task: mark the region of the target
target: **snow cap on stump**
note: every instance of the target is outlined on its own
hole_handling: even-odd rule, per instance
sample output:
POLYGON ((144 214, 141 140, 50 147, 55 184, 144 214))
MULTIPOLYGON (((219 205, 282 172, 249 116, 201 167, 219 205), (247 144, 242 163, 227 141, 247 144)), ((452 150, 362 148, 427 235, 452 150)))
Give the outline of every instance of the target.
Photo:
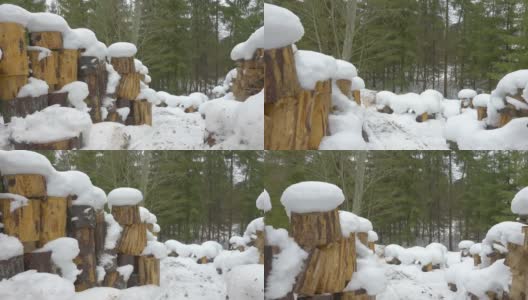
POLYGON ((126 187, 121 187, 123 188, 118 188, 111 191, 108 195, 108 202, 109 206, 121 206, 136 205, 143 200, 142 192, 134 188, 126 187))
POLYGON ((256 201, 256 205, 258 209, 263 211, 266 212, 270 211, 272 208, 270 197, 268 192, 264 189, 264 190, 259 196, 256 201))
POLYGON ((477 94, 477 92, 471 89, 463 89, 459 91, 458 96, 459 99, 470 99, 474 98, 477 94))
POLYGON ((0 261, 8 260, 14 257, 19 256, 24 254, 23 246, 21 242, 15 237, 13 237, 0 233, 0 261))
POLYGON ((334 76, 334 79, 341 79, 352 80, 353 78, 358 76, 356 67, 351 63, 350 62, 338 59, 336 62, 337 66, 337 70, 334 76))
POLYGON ((308 181, 306 182, 302 182, 289 186, 283 193, 280 200, 289 215, 291 212, 298 213, 325 212, 334 210, 344 201, 345 197, 341 189, 336 185, 324 182, 308 181))
POLYGON ((29 21, 26 27, 29 32, 60 32, 65 34, 70 31, 70 27, 64 18, 58 15, 52 13, 43 12, 39 13, 32 13, 29 21))
POLYGON ((528 214, 528 187, 524 187, 526 188, 521 189, 514 197, 511 204, 511 209, 513 213, 518 215, 527 216, 528 214))
POLYGON ((265 43, 264 48, 267 49, 281 48, 292 44, 300 40, 305 34, 304 28, 298 16, 297 16, 289 10, 272 4, 264 3, 265 35, 265 43))
POLYGON ((460 242, 459 241, 458 247, 461 251, 462 250, 468 249, 475 244, 473 241, 468 240, 464 240, 460 242))
POLYGON ((125 42, 120 42, 112 44, 108 48, 108 56, 111 57, 119 58, 126 57, 131 57, 135 56, 137 52, 137 48, 134 44, 125 42))
POLYGON ((354 91, 358 90, 365 89, 365 83, 363 79, 358 76, 357 76, 352 79, 352 83, 351 90, 354 91))
POLYGON ((48 159, 43 155, 35 152, 22 150, 14 151, 8 151, 0 150, 0 172, 3 175, 32 174, 38 174, 46 177, 49 176, 55 172, 55 170, 48 159))
POLYGON ((342 233, 344 237, 348 237, 352 233, 359 232, 360 230, 360 218, 356 215, 350 212, 346 211, 339 211, 339 217, 341 228, 342 233))
POLYGON ((31 18, 32 14, 26 10, 18 6, 10 4, 2 4, 0 7, 0 23, 16 23, 26 27, 29 22, 31 18))

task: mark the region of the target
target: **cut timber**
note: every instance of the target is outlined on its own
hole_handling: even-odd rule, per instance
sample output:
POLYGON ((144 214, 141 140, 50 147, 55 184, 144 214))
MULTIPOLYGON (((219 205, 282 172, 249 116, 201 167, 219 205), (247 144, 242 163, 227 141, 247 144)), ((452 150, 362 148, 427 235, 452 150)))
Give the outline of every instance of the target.
POLYGON ((114 272, 107 272, 104 279, 103 284, 103 286, 108 287, 110 287, 118 289, 126 289, 127 285, 125 281, 123 276, 118 272, 116 271, 112 271, 114 272))
POLYGON ((368 247, 368 233, 366 232, 358 232, 357 235, 360 242, 364 245, 368 247))
POLYGON ((485 107, 477 107, 477 112, 478 120, 480 121, 487 117, 487 108, 485 107))
POLYGON ((67 199, 59 197, 52 197, 48 196, 47 198, 41 201, 41 230, 39 242, 42 247, 48 242, 56 239, 62 237, 66 236, 67 205, 67 199))
POLYGON ((68 210, 68 214, 70 225, 69 223, 69 228, 73 229, 84 228, 88 228, 95 229, 96 221, 95 210, 93 207, 85 205, 71 205, 68 210))
POLYGON ((146 224, 133 224, 129 225, 125 225, 123 229, 122 237, 118 246, 118 252, 120 253, 132 255, 140 255, 143 251, 147 244, 146 235, 147 228, 146 224))
POLYGON ((528 251, 522 246, 517 245, 512 243, 508 243, 508 253, 506 258, 505 265, 509 266, 511 271, 512 277, 512 281, 510 289, 510 295, 511 299, 525 299, 528 291, 528 286, 526 285, 528 277, 528 251))
POLYGON ((135 270, 137 271, 138 267, 138 262, 139 256, 130 255, 126 254, 119 254, 117 258, 117 266, 121 267, 122 266, 128 265, 132 265, 134 270, 135 270))
POLYGON ((135 100, 140 92, 140 77, 138 73, 131 73, 127 74, 123 74, 119 83, 117 90, 117 94, 118 98, 122 99, 131 100, 135 100))
POLYGON ((27 205, 21 207, 10 213, 11 199, 0 199, 0 211, 3 217, 4 231, 7 235, 13 236, 19 238, 21 242, 34 242, 39 240, 40 232, 40 200, 28 199, 27 205))
POLYGON ((264 49, 258 49, 251 60, 242 60, 237 62, 237 74, 239 74, 234 80, 232 90, 235 97, 238 101, 245 101, 248 97, 259 93, 264 87, 264 49))
POLYGON ((52 251, 48 251, 44 252, 36 252, 26 253, 24 256, 24 270, 35 270, 38 272, 53 273, 53 270, 51 258, 52 251))
POLYGON ((95 253, 87 254, 81 255, 81 254, 74 259, 74 263, 76 264, 78 269, 82 271, 77 277, 75 284, 75 290, 78 292, 94 287, 96 284, 96 264, 95 253))
POLYGON ((152 256, 140 256, 138 261, 138 265, 139 285, 155 285, 160 286, 160 260, 152 256))
POLYGON ((13 257, 7 260, 0 260, 0 282, 4 279, 8 279, 20 273, 24 272, 24 255, 18 255, 20 256, 13 257))
POLYGON ((345 79, 338 79, 340 80, 336 80, 336 84, 341 92, 342 93, 347 97, 350 99, 352 98, 352 92, 351 90, 352 84, 351 80, 345 79))
POLYGON ((105 250, 104 245, 105 247, 105 240, 106 236, 107 228, 105 220, 104 210, 100 210, 95 212, 95 249, 96 257, 100 257, 104 252, 105 250))
POLYGON ((77 81, 78 61, 79 55, 79 50, 73 50, 63 49, 58 52, 58 75, 57 90, 59 90, 66 85, 72 82, 77 81))
POLYGON ((429 118, 429 116, 427 112, 425 113, 424 113, 416 117, 416 121, 419 122, 426 122, 429 118))
POLYGON ((306 263, 305 268, 299 276, 295 288, 295 292, 301 295, 314 295, 328 293, 339 293, 344 289, 350 279, 355 267, 355 254, 354 239, 350 239, 343 238, 338 242, 334 242, 324 246, 315 248, 311 251, 306 263))
MULTIPOLYGON (((329 116, 332 104, 331 95, 331 81, 329 80, 322 82, 317 82, 312 97, 314 97, 314 104, 311 123, 311 129, 309 132, 310 138, 308 148, 311 150, 318 150, 322 139, 329 133, 329 116)), ((306 122, 305 119, 303 123, 298 124, 298 126, 302 126, 302 124, 306 122)))
POLYGON ((81 137, 74 137, 68 139, 39 144, 19 143, 21 142, 12 141, 16 151, 17 150, 75 150, 81 148, 81 137))
POLYGON ((28 83, 28 75, 0 75, 0 101, 11 101, 16 98, 21 88, 28 83))
POLYGON ((89 91, 89 96, 85 101, 91 109, 90 111, 90 115, 94 123, 100 122, 102 121, 101 110, 102 102, 106 94, 108 74, 106 68, 106 64, 104 61, 100 61, 97 57, 85 56, 80 56, 78 66, 78 80, 87 83, 89 91))
POLYGON ((69 107, 68 94, 67 92, 63 93, 54 93, 48 94, 48 106, 57 105, 64 107, 69 107))
POLYGON ((134 125, 147 125, 152 126, 152 103, 146 100, 135 100, 133 101, 132 102, 132 108, 131 113, 133 116, 134 121, 134 125))
POLYGON ((264 51, 265 73, 265 103, 274 103, 282 99, 294 97, 300 92, 301 88, 298 80, 292 45, 283 48, 266 50, 264 51))
POLYGON ((126 225, 137 224, 141 223, 141 220, 139 210, 139 206, 135 205, 136 206, 112 206, 112 214, 116 221, 121 225, 126 225))
POLYGON ((432 263, 430 263, 422 267, 422 271, 425 272, 429 272, 433 270, 433 266, 432 263))
POLYGON ((22 242, 24 250, 24 253, 27 254, 33 252, 38 249, 37 245, 37 241, 31 241, 29 242, 22 242))
POLYGON ((477 266, 481 264, 482 263, 481 258, 479 254, 474 254, 473 256, 474 262, 474 266, 477 266))
POLYGON ((291 235, 300 246, 305 249, 309 249, 339 241, 342 237, 341 228, 339 218, 338 210, 337 209, 327 212, 320 212, 300 214, 296 213, 291 213, 290 225, 291 231, 291 235))
MULTIPOLYGON (((15 23, 0 23, 0 48, 2 51, 2 59, 0 59, 0 77, 8 76, 21 75, 27 77, 29 74, 29 63, 27 55, 26 33, 25 29, 22 25, 15 23)), ((2 85, 3 81, 0 81, 0 90, 7 88, 6 86, 2 85)))
POLYGON ((356 103, 360 106, 361 106, 361 94, 360 90, 355 90, 351 93, 353 93, 353 97, 356 103))
POLYGON ((63 38, 61 32, 34 32, 30 34, 30 46, 36 46, 43 47, 52 50, 59 50, 63 48, 63 38))
POLYGON ((8 101, 0 101, 1 109, 0 113, 4 118, 4 122, 10 122, 12 117, 25 117, 38 111, 45 109, 48 105, 48 95, 46 94, 38 97, 30 97, 16 98, 12 100, 8 101))
POLYGON ((374 252, 375 252, 375 243, 373 242, 368 242, 368 248, 374 252))
POLYGON ((40 50, 29 50, 28 53, 30 60, 32 72, 32 76, 36 78, 40 79, 46 82, 49 86, 54 85, 58 83, 58 71, 57 73, 58 65, 58 53, 55 51, 51 51, 51 55, 43 58, 39 60, 40 50))
POLYGON ((504 110, 500 112, 500 114, 499 127, 503 127, 510 122, 513 118, 513 116, 506 110, 504 110))
POLYGON ((255 242, 255 246, 259 251, 259 264, 264 264, 264 247, 265 241, 264 232, 259 230, 257 231, 256 232, 257 238, 255 242))
POLYGON ((94 229, 92 228, 80 228, 72 230, 70 236, 78 241, 80 251, 79 254, 80 256, 84 255, 93 254, 95 253, 95 238, 94 229))
POLYGON ((27 198, 38 198, 43 199, 47 196, 46 186, 46 182, 44 176, 35 174, 20 174, 18 175, 6 175, 2 177, 3 188, 3 192, 7 193, 23 195, 27 198))
POLYGON ((119 73, 120 75, 134 73, 136 72, 135 66, 134 57, 122 57, 118 58, 116 57, 112 57, 111 59, 111 63, 115 71, 119 73))

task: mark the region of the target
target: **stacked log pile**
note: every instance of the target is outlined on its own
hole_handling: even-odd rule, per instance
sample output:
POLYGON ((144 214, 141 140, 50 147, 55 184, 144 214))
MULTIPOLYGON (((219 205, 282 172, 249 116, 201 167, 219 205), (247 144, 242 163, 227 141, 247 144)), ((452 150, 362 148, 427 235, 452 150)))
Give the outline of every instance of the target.
MULTIPOLYGON (((36 98, 28 97, 18 97, 21 88, 28 83, 29 73, 29 61, 26 38, 27 34, 24 26, 16 23, 0 23, 0 49, 2 49, 2 55, 0 59, 0 111, 6 123, 13 117, 17 116, 22 117, 47 107, 47 97, 44 95, 36 98)), ((55 58, 44 58, 43 63, 49 71, 49 64, 53 62, 55 58)))
POLYGON ((266 72, 265 77, 265 149, 274 150, 296 150, 317 149, 323 137, 328 134, 328 117, 331 107, 331 80, 318 82, 313 90, 303 90, 299 84, 292 45, 283 48, 264 50, 264 56, 265 68, 266 72))
MULTIPOLYGON (((509 102, 505 101, 505 107, 497 111, 500 113, 500 120, 499 127, 502 127, 509 123, 512 120, 516 118, 528 117, 528 109, 522 108, 518 108, 509 102)), ((517 94, 513 95, 506 96, 506 98, 510 98, 520 102, 525 105, 528 105, 528 100, 524 99, 522 95, 523 95, 523 89, 518 89, 517 94)))
POLYGON ((251 96, 259 93, 264 87, 264 49, 257 49, 252 59, 248 60, 239 60, 236 62, 237 76, 234 80, 232 88, 235 98, 239 101, 244 101, 251 96))

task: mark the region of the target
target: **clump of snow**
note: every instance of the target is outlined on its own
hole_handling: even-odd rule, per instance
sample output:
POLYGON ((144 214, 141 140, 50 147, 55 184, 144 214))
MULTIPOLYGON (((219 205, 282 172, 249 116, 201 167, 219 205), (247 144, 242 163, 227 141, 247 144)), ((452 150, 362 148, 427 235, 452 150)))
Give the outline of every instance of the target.
POLYGON ((155 241, 148 241, 146 246, 143 251, 141 255, 146 256, 151 255, 159 259, 161 259, 167 257, 168 253, 168 249, 167 248, 163 243, 155 241))
POLYGON ((47 187, 48 185, 48 195, 59 197, 66 197, 70 195, 75 195, 76 199, 71 203, 74 205, 87 205, 99 210, 103 209, 106 202, 106 193, 101 189, 92 185, 90 178, 85 173, 73 170, 75 171, 57 172, 48 178, 47 187))
POLYGON ((475 244, 473 241, 467 240, 463 240, 459 242, 458 247, 461 250, 469 250, 469 248, 475 244))
POLYGON ((26 26, 29 32, 48 32, 46 31, 66 33, 70 30, 70 28, 65 19, 58 15, 50 13, 44 12, 39 13, 32 13, 29 21, 26 26))
POLYGON ((133 266, 129 264, 130 265, 125 265, 117 268, 116 270, 123 278, 126 283, 129 279, 133 271, 133 266))
MULTIPOLYGON (((175 96, 162 92, 161 99, 164 102, 170 107, 176 107, 180 108, 184 110, 191 108, 198 110, 202 104, 208 101, 208 97, 202 93, 193 93, 188 96, 175 96)), ((160 95, 158 92, 158 98, 160 95)))
POLYGON ((304 50, 300 50, 295 53, 294 57, 297 73, 300 85, 307 90, 313 90, 315 87, 317 82, 327 80, 334 77, 337 71, 338 66, 335 58, 318 52, 304 50))
POLYGON ((245 232, 244 233, 244 237, 250 240, 251 240, 257 237, 256 236, 257 231, 264 231, 264 225, 265 227, 264 219, 265 218, 261 217, 251 221, 246 228, 245 232))
POLYGON ((522 229, 525 225, 521 223, 515 222, 506 221, 495 225, 488 231, 485 238, 481 243, 491 245, 496 242, 500 242, 504 247, 509 243, 513 243, 519 245, 523 245, 524 241, 524 235, 522 229))
POLYGON ((302 182, 289 186, 283 193, 280 200, 284 207, 286 208, 288 215, 292 212, 297 213, 323 212, 335 209, 344 201, 345 197, 341 189, 336 185, 324 182, 306 181, 308 182, 302 182))
POLYGON ((0 150, 0 172, 3 175, 32 174, 39 174, 46 177, 49 176, 55 172, 55 170, 48 159, 43 155, 36 152, 20 150, 14 151, 8 151, 0 150))
POLYGON ((21 195, 8 193, 0 193, 0 199, 10 199, 10 211, 11 213, 15 211, 17 209, 28 204, 28 199, 25 197, 21 195))
POLYGON ((447 119, 460 114, 461 106, 461 102, 458 100, 444 100, 446 101, 442 101, 441 106, 442 104, 442 112, 443 116, 447 119))
POLYGON ((474 97, 473 102, 473 106, 476 107, 487 107, 490 100, 491 95, 483 93, 484 94, 480 94, 474 97))
POLYGON ((146 208, 141 206, 139 208, 141 222, 149 224, 156 224, 157 222, 157 217, 146 208))
POLYGON ((228 297, 231 300, 264 299, 264 265, 260 264, 250 264, 246 265, 236 266, 227 273, 225 277, 228 297))
POLYGON ((118 188, 111 191, 108 195, 108 202, 109 206, 119 206, 136 205, 143 201, 143 194, 137 189, 126 187, 121 187, 123 188, 118 188))
POLYGON ((223 249, 222 245, 215 241, 207 241, 203 243, 202 242, 201 246, 203 249, 203 256, 208 258, 209 259, 213 259, 220 254, 223 250, 223 249))
POLYGON ((49 88, 48 84, 44 81, 33 77, 29 77, 29 82, 20 89, 17 95, 17 98, 32 97, 40 97, 40 96, 48 94, 48 90, 49 88))
MULTIPOLYGON (((517 95, 519 90, 523 90, 523 95, 526 95, 526 88, 528 84, 528 70, 519 70, 514 72, 513 72, 506 75, 499 81, 496 88, 492 93, 492 98, 497 98, 504 99, 508 95, 512 96, 517 95)), ((526 97, 525 100, 528 100, 526 97)))
POLYGON ((79 81, 75 81, 64 86, 61 90, 57 91, 57 93, 63 93, 68 92, 68 101, 77 109, 81 111, 88 111, 90 110, 84 100, 89 96, 89 90, 88 85, 84 82, 79 81))
POLYGON ((3 261, 8 260, 14 257, 19 256, 24 254, 24 251, 22 243, 17 239, 19 238, 9 236, 2 233, 0 233, 0 261, 3 261))
POLYGON ((106 64, 106 68, 108 75, 107 88, 106 93, 109 94, 114 94, 118 85, 120 81, 121 77, 115 70, 111 64, 106 64))
POLYGON ((481 253, 482 249, 482 244, 480 243, 474 243, 469 249, 469 253, 472 255, 477 255, 481 253))
POLYGON ((384 291, 387 284, 387 280, 385 276, 385 271, 379 264, 373 256, 369 256, 366 258, 357 259, 357 271, 353 275, 350 281, 344 290, 345 291, 353 291, 361 289, 365 289, 368 294, 372 296, 376 295, 384 291))
POLYGON ((474 98, 477 94, 477 92, 471 89, 463 89, 459 91, 458 96, 459 99, 470 99, 474 98))
POLYGON ((352 80, 352 84, 353 84, 354 80, 358 75, 357 70, 355 66, 349 62, 342 60, 338 59, 337 58, 336 63, 337 68, 333 78, 336 79, 341 79, 352 80))
POLYGON ((511 204, 511 209, 514 214, 521 215, 528 215, 528 187, 524 187, 526 188, 521 189, 514 197, 511 204))
POLYGON ((258 209, 263 211, 266 212, 270 211, 272 208, 270 197, 268 192, 264 189, 264 190, 258 197, 256 201, 256 206, 258 209))
POLYGON ((365 84, 364 80, 360 77, 356 76, 358 77, 354 77, 352 80, 351 90, 354 91, 358 91, 365 88, 365 84))
POLYGON ((77 240, 72 238, 63 237, 51 241, 46 244, 40 249, 35 252, 43 252, 52 251, 51 258, 53 262, 60 270, 62 277, 72 282, 75 282, 77 275, 81 273, 81 271, 77 269, 76 265, 73 261, 80 251, 77 240))
POLYGON ((254 32, 248 39, 248 40, 237 45, 232 49, 231 56, 231 60, 249 60, 253 58, 255 51, 259 48, 263 48, 265 43, 264 39, 265 39, 264 27, 261 27, 254 32))
POLYGON ((255 247, 250 247, 242 252, 237 250, 231 251, 223 251, 218 254, 214 259, 213 264, 216 269, 220 269, 225 272, 239 265, 256 264, 259 262, 259 250, 255 247))
POLYGON ((52 53, 50 49, 38 46, 28 46, 27 49, 29 51, 39 51, 38 61, 40 61, 52 55, 52 53))
POLYGON ((136 59, 134 59, 135 67, 136 72, 141 73, 139 74, 145 75, 149 74, 149 70, 140 60, 136 59))
POLYGON ((280 252, 274 255, 272 265, 271 271, 267 279, 267 283, 266 296, 270 299, 277 299, 286 296, 292 289, 295 283, 296 278, 303 268, 304 262, 308 257, 308 253, 298 246, 298 244, 289 236, 287 231, 283 229, 275 229, 270 226, 266 226, 266 236, 268 245, 278 246, 280 248, 280 252))
POLYGON ((136 99, 137 100, 146 100, 153 104, 153 105, 157 105, 161 104, 162 100, 156 91, 150 88, 141 89, 141 90, 139 94, 136 99))
POLYGON ((506 97, 506 101, 507 103, 512 105, 517 110, 528 110, 528 105, 526 102, 520 101, 514 98, 507 96, 506 97))
POLYGON ((12 118, 9 128, 11 134, 11 138, 16 141, 22 143, 44 143, 58 141, 72 138, 81 135, 88 136, 92 123, 90 116, 86 112, 82 112, 76 109, 55 105, 46 108, 43 110, 27 116, 24 118, 12 118))
POLYGON ((130 113, 130 108, 128 107, 124 107, 116 109, 116 111, 119 116, 124 123, 128 117, 130 113))
POLYGON ((119 42, 113 44, 108 47, 108 55, 111 59, 113 57, 118 58, 127 57, 131 57, 135 56, 137 52, 137 48, 134 44, 125 42, 119 42))
POLYGON ((428 251, 431 255, 431 259, 432 257, 431 263, 434 265, 438 265, 441 267, 445 267, 447 264, 447 255, 448 251, 447 247, 442 244, 438 243, 431 243, 425 247, 426 251, 428 251))
MULTIPOLYGON (((34 270, 30 270, 19 274, 9 279, 0 281, 0 299, 11 300, 32 299, 49 300, 71 300, 75 295, 75 289, 73 283, 57 275, 48 273, 41 273, 34 270)), ((0 11, 3 9, 0 5, 0 11)))
POLYGON ((266 49, 281 48, 292 44, 300 40, 304 34, 304 28, 299 18, 293 13, 287 9, 272 4, 264 3, 265 29, 265 41, 264 48, 266 49))
POLYGON ((179 256, 186 257, 190 257, 191 255, 191 248, 186 245, 178 241, 174 240, 166 240, 165 245, 169 251, 169 254, 173 252, 179 256))
POLYGON ((31 20, 32 14, 26 10, 18 6, 10 4, 2 4, 0 7, 0 22, 5 23, 17 23, 25 27, 26 27, 30 20, 31 20))
POLYGON ((234 248, 242 247, 246 249, 247 245, 250 241, 243 237, 239 236, 232 236, 229 241, 229 244, 234 248))
POLYGON ((339 218, 340 222, 341 230, 343 237, 349 237, 351 233, 359 232, 360 230, 360 218, 356 215, 350 212, 346 211, 341 211, 340 209, 339 214, 339 218))
POLYGON ((379 92, 376 96, 376 104, 381 107, 388 106, 393 110, 395 114, 403 114, 411 112, 417 115, 420 115, 427 112, 427 113, 432 114, 441 112, 443 108, 442 101, 443 96, 436 91, 428 90, 419 95, 414 93, 409 93, 402 95, 397 95, 387 91, 379 92))
POLYGON ((373 226, 370 220, 367 219, 362 217, 358 216, 359 220, 359 231, 362 232, 368 232, 373 230, 373 226))
POLYGON ((377 233, 375 231, 371 230, 369 230, 368 233, 368 242, 374 242, 378 241, 379 238, 377 233))
POLYGON ((495 261, 491 266, 485 268, 473 270, 467 274, 465 279, 463 282, 463 286, 466 291, 476 296, 480 299, 485 299, 488 297, 486 293, 492 291, 497 293, 508 292, 510 283, 512 279, 512 275, 509 267, 504 264, 504 259, 495 261))
POLYGON ((105 212, 105 222, 107 225, 107 230, 106 232, 104 248, 108 250, 112 250, 113 249, 117 246, 117 242, 121 236, 121 233, 123 229, 117 222, 114 218, 112 214, 108 213, 105 212))

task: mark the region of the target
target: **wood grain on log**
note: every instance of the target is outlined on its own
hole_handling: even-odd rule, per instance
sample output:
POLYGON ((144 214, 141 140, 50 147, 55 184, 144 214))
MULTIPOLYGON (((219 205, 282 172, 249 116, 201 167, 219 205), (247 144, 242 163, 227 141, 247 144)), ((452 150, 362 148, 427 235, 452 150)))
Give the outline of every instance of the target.
POLYGON ((51 258, 52 251, 47 251, 43 252, 36 252, 26 253, 24 256, 24 270, 35 270, 38 272, 53 273, 53 270, 51 258))
POLYGON ((130 206, 112 206, 112 214, 115 220, 121 225, 126 225, 137 224, 141 223, 141 220, 139 210, 139 206, 136 205, 132 206, 128 205, 130 206))
POLYGON ((138 96, 140 92, 140 77, 138 73, 129 73, 127 74, 123 74, 117 88, 117 97, 121 99, 131 100, 135 100, 138 96))
POLYGON ((111 59, 111 63, 115 71, 121 75, 126 74, 135 73, 136 71, 135 66, 134 57, 122 57, 118 58, 116 57, 112 57, 111 59))
POLYGON ((104 279, 103 284, 103 286, 108 287, 110 287, 118 289, 126 289, 127 285, 125 281, 123 276, 118 272, 116 271, 112 271, 114 272, 107 272, 104 279))
POLYGON ((11 101, 16 98, 21 88, 28 83, 28 75, 0 75, 0 101, 11 101))
POLYGON ((422 272, 429 272, 433 270, 433 266, 432 263, 430 263, 424 266, 422 266, 422 272))
POLYGON ((9 123, 13 117, 25 117, 38 111, 45 109, 48 105, 48 95, 45 94, 38 97, 30 97, 16 98, 12 100, 6 101, 0 101, 0 113, 3 117, 5 123, 9 123))
POLYGON ((40 200, 28 199, 27 205, 20 207, 12 212, 10 211, 11 199, 0 199, 0 211, 3 217, 4 231, 7 235, 13 236, 19 238, 21 242, 34 242, 39 240, 40 230, 40 200))
POLYGON ((36 50, 29 50, 28 53, 31 65, 32 75, 34 77, 44 81, 50 86, 58 83, 58 70, 59 64, 58 53, 55 51, 51 51, 50 55, 39 60, 39 57, 42 51, 36 50))
MULTIPOLYGON (((21 75, 27 77, 29 74, 29 63, 27 55, 26 32, 24 26, 16 23, 0 23, 0 48, 2 51, 2 59, 0 59, 0 91, 9 87, 3 85, 1 78, 7 76, 21 75)), ((15 97, 10 97, 8 99, 12 99, 15 97)), ((4 93, 0 93, 1 96, 4 93)), ((0 97, 2 99, 6 98, 0 97)))
POLYGON ((296 97, 301 89, 298 79, 297 74, 292 46, 288 46, 283 48, 266 50, 264 52, 265 74, 265 103, 274 103, 280 100, 280 99, 296 97))
POLYGON ((349 292, 345 292, 341 294, 340 300, 375 300, 376 298, 376 296, 372 296, 368 295, 366 291, 363 289, 361 289, 361 290, 349 292))
POLYGON ((68 209, 68 217, 70 218, 69 222, 71 222, 71 229, 82 228, 88 228, 95 229, 96 221, 96 217, 95 210, 93 207, 86 205, 71 205, 68 209))
POLYGON ((479 254, 474 254, 476 255, 473 255, 474 262, 474 266, 477 266, 481 264, 482 263, 481 258, 479 254))
POLYGON ((107 230, 107 226, 105 220, 105 214, 104 210, 100 210, 95 212, 95 249, 96 257, 99 257, 104 253, 105 249, 105 241, 107 230))
POLYGON ((68 99, 68 93, 66 92, 62 93, 54 93, 48 94, 48 106, 57 105, 61 106, 62 107, 69 107, 70 105, 68 99))
POLYGON ((11 141, 14 146, 15 150, 31 150, 35 151, 42 150, 76 150, 81 148, 81 136, 75 137, 69 139, 51 142, 39 144, 34 144, 22 143, 15 141, 11 141))
POLYGON ((66 236, 67 205, 67 199, 62 197, 54 197, 48 196, 47 198, 41 201, 41 232, 39 242, 42 247, 48 242, 56 239, 62 237, 66 236))
POLYGON ((20 255, 11 258, 7 260, 0 260, 0 282, 4 279, 8 279, 20 273, 24 272, 24 255, 20 255))
POLYGON ((134 255, 140 255, 143 251, 147 244, 146 233, 147 229, 146 224, 133 224, 129 225, 124 225, 122 236, 118 248, 119 253, 134 255))
POLYGON ((234 79, 232 89, 235 99, 239 101, 244 101, 251 96, 259 93, 264 87, 264 49, 257 49, 252 59, 239 61, 237 63, 237 72, 238 76, 234 79))
POLYGON ((352 84, 351 80, 345 79, 338 79, 340 80, 336 80, 336 84, 339 89, 344 95, 350 99, 352 99, 352 92, 351 87, 352 89, 352 84))
POLYGON ((360 90, 356 90, 352 92, 354 100, 355 101, 357 105, 361 106, 361 95, 360 90))
POLYGON ((24 252, 25 254, 33 252, 38 249, 37 244, 39 243, 36 241, 30 241, 28 242, 22 242, 23 248, 24 248, 24 252))
POLYGON ((297 213, 291 213, 290 226, 291 235, 300 246, 305 249, 310 249, 318 246, 322 246, 339 241, 342 237, 341 228, 339 218, 338 210, 336 209, 328 212, 320 212, 299 214, 297 213))
POLYGON ((259 264, 264 264, 264 249, 265 239, 264 232, 259 230, 257 231, 256 232, 257 238, 255 242, 255 246, 259 251, 259 264))
POLYGON ((321 82, 317 82, 315 89, 313 93, 314 100, 314 104, 311 123, 311 129, 309 133, 310 138, 309 141, 308 149, 313 150, 318 150, 323 137, 329 134, 329 116, 332 104, 331 93, 331 80, 321 82))
POLYGON ((70 236, 78 241, 80 251, 79 255, 95 254, 95 236, 94 229, 86 227, 84 228, 77 228, 72 230, 70 236))
POLYGON ((58 76, 57 89, 59 90, 66 85, 77 80, 78 64, 79 52, 80 51, 76 50, 63 49, 58 52, 58 76))
POLYGON ((155 285, 160 286, 160 260, 152 256, 140 256, 138 262, 139 267, 138 269, 139 281, 139 285, 155 285))
POLYGON ((477 112, 478 120, 480 121, 487 117, 487 108, 485 107, 477 107, 477 112))
POLYGON ((74 259, 75 264, 76 264, 78 269, 82 271, 77 277, 77 279, 75 282, 75 288, 76 292, 80 292, 93 287, 96 285, 96 261, 94 253, 89 253, 87 254, 81 254, 74 259))
POLYGON ((146 100, 134 100, 136 101, 131 101, 132 103, 132 109, 130 113, 131 113, 133 117, 134 123, 133 125, 147 125, 152 126, 152 103, 151 103, 146 100))
POLYGON ((6 175, 2 176, 2 184, 4 193, 18 194, 23 196, 27 198, 44 199, 47 195, 46 186, 46 181, 44 176, 36 174, 19 174, 15 175, 6 175))
POLYGON ((30 34, 30 46, 36 46, 43 47, 52 50, 58 50, 63 49, 63 38, 61 32, 34 32, 30 34))

